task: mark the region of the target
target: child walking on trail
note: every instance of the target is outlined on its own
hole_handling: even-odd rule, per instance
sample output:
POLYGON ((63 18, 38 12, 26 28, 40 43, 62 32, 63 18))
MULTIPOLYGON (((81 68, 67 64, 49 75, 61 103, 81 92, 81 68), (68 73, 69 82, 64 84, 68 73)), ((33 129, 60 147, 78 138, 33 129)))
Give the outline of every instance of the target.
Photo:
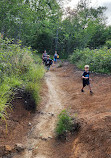
POLYGON ((45 62, 45 67, 46 65, 47 70, 49 70, 51 65, 52 65, 53 62, 52 59, 51 60, 49 55, 47 55, 47 58, 45 62))
POLYGON ((57 51, 55 51, 54 58, 54 65, 57 61, 57 55, 58 57, 57 51))
POLYGON ((89 87, 91 95, 92 94, 93 94, 90 83, 90 79, 91 80, 89 76, 90 72, 89 74, 89 65, 85 65, 85 70, 82 76, 83 82, 83 86, 81 90, 81 92, 84 92, 84 88, 87 84, 89 87))

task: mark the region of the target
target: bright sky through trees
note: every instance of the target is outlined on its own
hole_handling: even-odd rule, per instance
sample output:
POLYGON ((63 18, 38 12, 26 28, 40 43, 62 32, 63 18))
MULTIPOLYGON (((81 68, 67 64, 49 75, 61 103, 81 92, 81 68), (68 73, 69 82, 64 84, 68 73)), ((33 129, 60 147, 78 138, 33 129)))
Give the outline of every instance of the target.
MULTIPOLYGON (((111 0, 89 0, 91 6, 95 7, 102 6, 106 6, 107 7, 106 16, 108 17, 107 24, 107 25, 111 25, 111 0)), ((65 8, 68 7, 74 8, 76 6, 80 0, 71 0, 67 1, 69 0, 64 0, 64 6, 65 8)))

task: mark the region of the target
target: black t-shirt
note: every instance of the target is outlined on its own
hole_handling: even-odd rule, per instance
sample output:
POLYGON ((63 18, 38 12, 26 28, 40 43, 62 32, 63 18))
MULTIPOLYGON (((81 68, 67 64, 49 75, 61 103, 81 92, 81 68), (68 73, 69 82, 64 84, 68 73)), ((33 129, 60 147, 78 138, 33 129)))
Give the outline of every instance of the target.
POLYGON ((89 81, 89 76, 90 72, 88 71, 89 72, 84 71, 83 75, 81 76, 88 77, 88 79, 85 79, 83 78, 84 81, 89 81))
POLYGON ((51 60, 50 58, 46 60, 45 63, 46 66, 51 65, 52 65, 52 58, 51 60))

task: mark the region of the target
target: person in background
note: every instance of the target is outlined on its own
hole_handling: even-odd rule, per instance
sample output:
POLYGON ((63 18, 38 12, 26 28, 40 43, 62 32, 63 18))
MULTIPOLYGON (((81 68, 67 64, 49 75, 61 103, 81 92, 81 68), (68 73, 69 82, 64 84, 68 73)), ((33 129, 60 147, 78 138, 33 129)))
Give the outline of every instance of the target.
POLYGON ((46 65, 47 70, 49 70, 51 65, 53 64, 53 60, 49 58, 51 57, 48 55, 47 54, 47 58, 45 62, 45 67, 46 65))
POLYGON ((42 55, 43 64, 45 64, 45 62, 47 59, 47 54, 45 49, 44 52, 42 55))
POLYGON ((54 65, 57 61, 57 55, 58 57, 57 51, 55 51, 54 58, 54 65))
POLYGON ((87 84, 89 87, 90 93, 93 94, 90 84, 90 79, 91 81, 89 74, 90 76, 89 69, 89 65, 85 65, 85 70, 82 76, 83 82, 83 86, 81 90, 81 92, 84 92, 84 86, 85 88, 87 84))

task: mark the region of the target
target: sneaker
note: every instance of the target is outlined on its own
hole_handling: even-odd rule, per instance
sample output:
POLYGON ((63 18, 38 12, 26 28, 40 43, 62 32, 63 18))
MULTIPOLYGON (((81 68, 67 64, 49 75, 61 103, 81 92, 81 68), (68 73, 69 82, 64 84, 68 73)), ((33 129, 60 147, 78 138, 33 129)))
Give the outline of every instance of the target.
POLYGON ((93 93, 91 90, 90 92, 91 96, 93 93))
POLYGON ((81 92, 84 92, 83 88, 82 90, 81 88, 81 92))

